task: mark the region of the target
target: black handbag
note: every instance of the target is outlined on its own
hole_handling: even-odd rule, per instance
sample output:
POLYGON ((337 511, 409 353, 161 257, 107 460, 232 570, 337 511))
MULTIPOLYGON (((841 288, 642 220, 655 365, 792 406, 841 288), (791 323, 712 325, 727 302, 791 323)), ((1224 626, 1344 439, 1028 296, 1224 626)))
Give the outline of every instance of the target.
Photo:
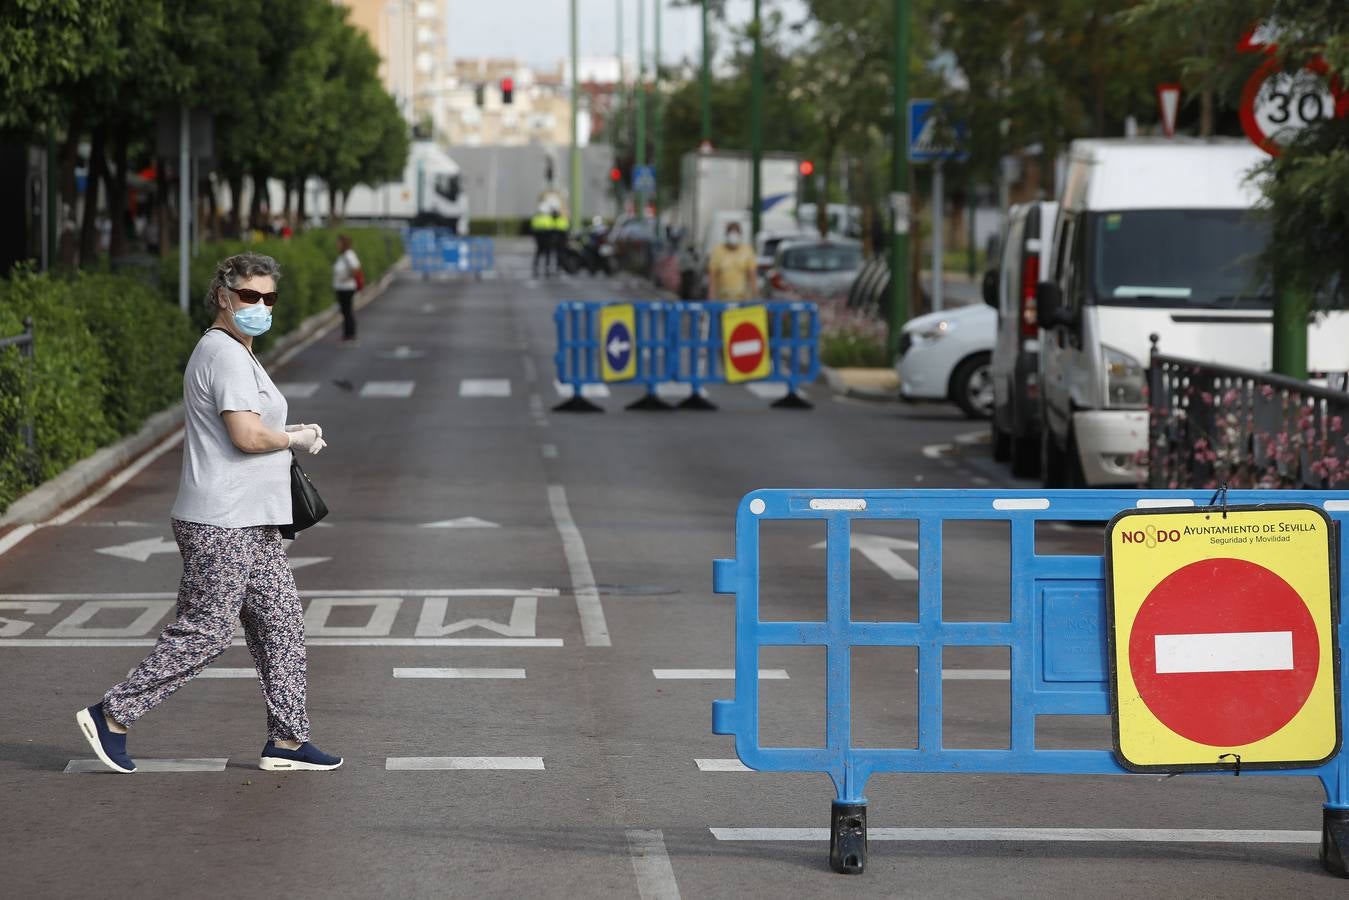
POLYGON ((313 526, 328 514, 328 509, 313 483, 305 473, 292 451, 292 460, 290 472, 292 511, 293 523, 279 527, 283 538, 294 540, 298 532, 313 526))

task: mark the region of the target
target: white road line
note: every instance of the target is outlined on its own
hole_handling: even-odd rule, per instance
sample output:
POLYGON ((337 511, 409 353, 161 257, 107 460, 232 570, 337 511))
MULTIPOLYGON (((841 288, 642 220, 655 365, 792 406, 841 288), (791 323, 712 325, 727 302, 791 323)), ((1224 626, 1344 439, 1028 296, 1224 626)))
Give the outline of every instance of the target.
POLYGON ((541 452, 543 457, 549 459, 554 459, 558 458, 558 449, 556 445, 552 444, 545 444, 541 446, 541 452))
POLYGON ((320 382, 283 382, 275 385, 281 394, 288 399, 304 399, 312 397, 320 387, 320 382))
MULTIPOLYGON (((473 588, 411 589, 387 588, 385 589, 305 590, 298 591, 301 598, 330 597, 367 597, 380 598, 392 596, 411 597, 515 597, 520 596, 555 597, 560 595, 558 588, 473 588)), ((0 600, 22 601, 27 600, 42 601, 135 600, 175 600, 178 594, 171 592, 125 592, 117 593, 0 594, 0 600)))
POLYGON ((942 669, 942 681, 969 680, 1010 681, 1010 671, 999 669, 942 669))
POLYGON ((545 767, 543 757, 502 757, 391 757, 386 759, 386 771, 431 771, 454 770, 500 770, 543 771, 545 767))
POLYGON ((0 556, 38 529, 36 524, 24 524, 18 526, 0 538, 0 556))
POLYGON ((583 539, 571 515, 564 486, 551 484, 548 489, 550 507, 563 544, 564 551, 570 573, 586 646, 610 646, 611 642, 604 613, 583 539))
MULTIPOLYGON (((1285 830, 1080 828, 905 828, 873 827, 868 829, 868 839, 872 841, 975 842, 1145 842, 1174 843, 1320 843, 1320 831, 1285 830)), ((829 841, 829 828, 713 828, 708 829, 719 841, 829 841)))
MULTIPOLYGON (((591 399, 603 399, 612 396, 609 386, 605 384, 583 384, 581 391, 582 398, 591 399)), ((555 391, 560 398, 567 399, 571 398, 574 393, 573 387, 555 379, 554 384, 555 391)))
MULTIPOLYGON (((466 647, 489 648, 556 648, 565 646, 562 638, 468 638, 308 637, 305 643, 310 647, 466 647)), ((156 638, 15 638, 0 640, 0 648, 21 647, 32 648, 51 647, 147 647, 156 645, 156 638)), ((246 645, 243 640, 235 639, 230 646, 241 647, 246 645)))
POLYGON ((519 668, 393 668, 393 677, 397 679, 526 679, 526 669, 519 668))
POLYGON ((1294 669, 1293 650, 1293 636, 1291 630, 1257 632, 1198 633, 1190 634, 1157 634, 1154 638, 1156 673, 1161 674, 1254 671, 1290 671, 1294 669))
POLYGON ((784 397, 788 394, 788 388, 785 383, 777 382, 750 382, 745 385, 746 389, 760 399, 775 400, 784 397))
MULTIPOLYGON (((204 772, 217 772, 224 771, 228 762, 228 758, 185 758, 183 759, 141 759, 136 761, 137 774, 204 772)), ((70 760, 64 770, 64 774, 107 773, 112 774, 111 770, 98 759, 77 759, 70 760)))
POLYGON ((459 389, 459 397, 480 397, 503 398, 511 396, 511 383, 509 379, 461 379, 459 389))
POLYGON ((526 381, 532 384, 536 382, 538 378, 538 372, 536 364, 531 356, 525 355, 522 359, 522 364, 526 381))
POLYGON ((664 842, 662 830, 628 830, 625 835, 641 900, 680 900, 680 894, 664 842))
POLYGON ((358 396, 365 398, 407 398, 411 396, 415 388, 415 381, 370 381, 363 384, 358 396))
POLYGON ((935 444, 925 445, 921 448, 921 452, 924 457, 930 459, 941 459, 953 449, 954 445, 950 443, 937 443, 935 444))
MULTIPOLYGON (((652 673, 655 678, 661 680, 735 680, 735 669, 653 669, 652 673)), ((786 680, 790 677, 785 669, 759 669, 759 680, 786 680)))
POLYGON ((695 762, 699 770, 705 772, 750 772, 754 771, 743 764, 739 759, 731 758, 697 758, 695 762))

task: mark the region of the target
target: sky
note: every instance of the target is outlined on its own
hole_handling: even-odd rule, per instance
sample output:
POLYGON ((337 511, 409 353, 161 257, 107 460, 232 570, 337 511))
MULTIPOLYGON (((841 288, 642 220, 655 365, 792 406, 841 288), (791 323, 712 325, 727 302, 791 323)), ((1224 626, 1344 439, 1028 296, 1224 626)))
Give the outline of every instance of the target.
MULTIPOLYGON (((444 0, 448 8, 449 53, 452 58, 513 57, 534 65, 554 66, 569 53, 569 0, 444 0)), ((635 65, 638 0, 578 0, 579 54, 584 57, 615 55, 617 36, 616 20, 618 4, 623 6, 624 56, 635 65)), ((662 1, 662 58, 668 65, 684 59, 696 59, 700 51, 700 17, 697 8, 676 8, 667 0, 640 0, 646 3, 647 48, 649 53, 654 41, 654 4, 662 1)), ((752 14, 752 0, 728 0, 728 21, 734 25, 748 22, 752 14)), ((801 15, 801 0, 763 0, 764 11, 775 5, 790 14, 801 15)))

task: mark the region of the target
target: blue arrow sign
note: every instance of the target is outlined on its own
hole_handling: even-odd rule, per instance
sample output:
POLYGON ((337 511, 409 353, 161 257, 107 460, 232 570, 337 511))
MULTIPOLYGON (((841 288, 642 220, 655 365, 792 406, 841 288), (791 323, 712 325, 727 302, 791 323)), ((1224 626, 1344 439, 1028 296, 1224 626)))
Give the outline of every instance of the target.
POLYGON ((628 368, 633 346, 631 333, 626 323, 622 321, 616 321, 611 323, 604 336, 604 348, 610 369, 620 373, 628 368))
POLYGON ((931 99, 911 99, 908 106, 908 155, 911 162, 923 162, 953 159, 964 160, 969 156, 963 147, 968 137, 968 126, 963 122, 951 122, 937 102, 931 99))

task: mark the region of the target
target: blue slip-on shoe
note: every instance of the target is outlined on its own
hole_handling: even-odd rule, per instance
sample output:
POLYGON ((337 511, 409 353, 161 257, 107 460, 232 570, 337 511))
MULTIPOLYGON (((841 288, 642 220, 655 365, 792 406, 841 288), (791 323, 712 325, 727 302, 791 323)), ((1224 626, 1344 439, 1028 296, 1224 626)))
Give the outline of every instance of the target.
POLYGON ((135 773, 136 765, 126 753, 126 735, 112 732, 107 726, 103 711, 102 702, 76 713, 76 721, 81 731, 101 762, 114 771, 125 774, 135 773))
POLYGON ((296 751, 277 747, 273 741, 268 741, 261 753, 259 768, 265 771, 326 771, 338 768, 343 762, 343 758, 326 754, 309 742, 304 742, 296 751))

